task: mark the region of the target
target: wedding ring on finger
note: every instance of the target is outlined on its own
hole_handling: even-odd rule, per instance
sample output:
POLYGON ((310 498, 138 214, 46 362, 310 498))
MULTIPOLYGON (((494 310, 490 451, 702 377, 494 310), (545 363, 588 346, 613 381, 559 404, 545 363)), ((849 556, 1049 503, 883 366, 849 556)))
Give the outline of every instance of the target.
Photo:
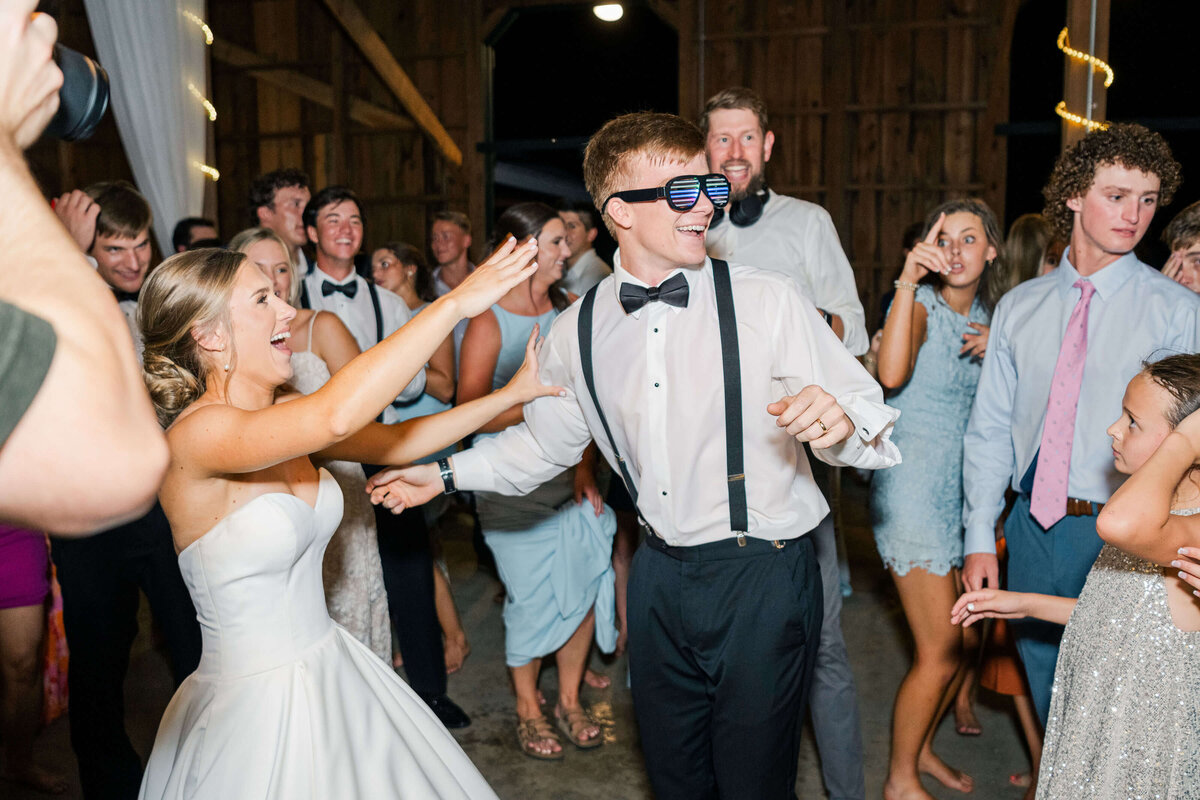
POLYGON ((975 609, 974 604, 973 602, 969 602, 966 607, 968 611, 969 612, 974 613, 975 609))
POLYGON ((827 433, 828 429, 824 423, 823 423, 819 417, 816 421, 816 423, 820 428, 823 433, 827 433))

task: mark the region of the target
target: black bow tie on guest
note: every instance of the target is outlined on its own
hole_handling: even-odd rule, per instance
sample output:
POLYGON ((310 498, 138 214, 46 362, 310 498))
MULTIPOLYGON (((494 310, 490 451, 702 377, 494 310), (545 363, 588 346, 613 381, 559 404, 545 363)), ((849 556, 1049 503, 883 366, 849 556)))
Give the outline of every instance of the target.
POLYGON ((688 283, 682 273, 677 273, 659 286, 646 288, 629 283, 622 283, 619 290, 619 300, 626 314, 636 311, 651 302, 660 301, 679 308, 684 308, 688 305, 689 291, 688 283))
POLYGON ((323 281, 321 289, 323 298, 337 292, 344 294, 347 298, 352 299, 356 296, 358 289, 357 281, 352 281, 345 284, 337 284, 327 280, 323 281))

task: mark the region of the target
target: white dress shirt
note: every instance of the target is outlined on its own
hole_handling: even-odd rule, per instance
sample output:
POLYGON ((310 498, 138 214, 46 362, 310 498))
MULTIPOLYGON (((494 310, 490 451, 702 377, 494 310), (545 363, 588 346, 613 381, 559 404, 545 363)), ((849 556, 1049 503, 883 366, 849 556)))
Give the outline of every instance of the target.
POLYGON ((854 273, 845 255, 830 215, 820 205, 769 191, 761 218, 748 227, 740 228, 730 222, 727 215, 710 229, 707 236, 707 247, 710 257, 747 264, 788 275, 796 281, 804 295, 819 308, 842 319, 844 327, 843 342, 852 355, 863 355, 869 348, 864 312, 857 290, 854 273))
MULTIPOLYGON (((304 278, 310 304, 313 309, 333 312, 339 317, 353 335, 361 350, 365 351, 378 343, 376 336, 376 319, 368 285, 364 278, 355 273, 344 279, 334 279, 317 265, 311 274, 304 278), (324 297, 321 285, 326 281, 340 285, 358 282, 358 290, 353 300, 338 291, 324 297)), ((393 333, 410 320, 411 313, 403 299, 382 287, 375 287, 378 294, 382 319, 382 328, 384 337, 393 333)), ((397 402, 413 401, 423 393, 425 385, 425 371, 423 367, 397 397, 397 402)), ((390 425, 400 420, 396 409, 390 406, 383 411, 383 422, 390 425)))
MULTIPOLYGON (((670 544, 695 545, 730 538, 721 347, 711 263, 680 271, 689 283, 689 304, 683 310, 656 301, 627 316, 617 300, 621 282, 647 285, 622 269, 618 251, 613 275, 600 282, 594 309, 593 359, 596 389, 614 437, 638 491, 638 505, 647 523, 670 544)), ((744 453, 750 536, 765 539, 793 538, 810 531, 826 514, 829 507, 814 482, 802 446, 777 425, 766 405, 815 383, 835 396, 857 429, 846 442, 816 453, 825 462, 870 469, 899 464, 900 454, 889 438, 898 412, 883 404, 881 388, 839 342, 809 301, 785 277, 749 267, 731 266, 741 361, 744 453)), ((524 406, 525 421, 453 457, 458 487, 512 495, 527 493, 577 461, 593 438, 617 475, 616 460, 587 392, 580 363, 577 326, 579 302, 556 318, 542 351, 541 380, 568 388, 568 397, 542 397, 524 406)))
MULTIPOLYGON (((995 553, 994 525, 1002 510, 1007 486, 1017 491, 1040 446, 1052 379, 1068 320, 1082 293, 1072 285, 1081 277, 1068 260, 1069 250, 1051 273, 1022 283, 1002 297, 992 319, 987 351, 964 441, 965 553, 995 553)), ((1121 415, 1122 399, 1128 382, 1140 371, 1143 360, 1200 351, 1200 296, 1162 275, 1129 253, 1088 278, 1096 287, 1088 308, 1087 353, 1081 385, 1069 468, 1068 497, 1105 503, 1125 478, 1115 471, 1107 428, 1121 415)))
POLYGON ((567 271, 560 283, 561 287, 574 295, 581 296, 606 277, 612 273, 612 268, 598 256, 594 249, 590 249, 583 254, 578 259, 567 271))

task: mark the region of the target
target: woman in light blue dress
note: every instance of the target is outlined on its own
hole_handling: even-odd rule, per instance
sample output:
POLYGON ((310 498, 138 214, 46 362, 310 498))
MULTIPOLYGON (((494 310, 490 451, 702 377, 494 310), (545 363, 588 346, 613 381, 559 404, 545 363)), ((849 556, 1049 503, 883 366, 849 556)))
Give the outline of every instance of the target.
MULTIPOLYGON (((477 492, 477 506, 486 541, 493 552, 506 592, 504 612, 507 660, 517 695, 518 743, 523 753, 534 758, 550 760, 564 757, 558 734, 544 714, 538 700, 537 680, 542 658, 555 653, 560 688, 554 713, 558 731, 579 748, 598 747, 600 731, 580 703, 579 689, 593 635, 601 649, 611 653, 616 643, 614 584, 611 556, 616 517, 601 501, 593 480, 583 479, 581 493, 591 502, 578 502, 573 469, 566 471, 525 497, 508 497, 488 492, 477 492)), ((562 221, 553 209, 541 203, 523 203, 509 209, 498 219, 496 230, 500 236, 533 237, 538 241, 538 272, 470 322, 463 340, 457 400, 462 403, 489 393, 520 366, 527 340, 536 325, 544 334, 570 298, 557 287, 569 250, 562 221)), ((496 433, 523 420, 522 406, 515 406, 483 427, 477 437, 496 433)))
POLYGON ((898 691, 894 709, 892 751, 884 797, 927 797, 918 775, 923 772, 960 791, 971 791, 972 778, 948 766, 932 752, 931 741, 937 723, 961 681, 962 630, 949 623, 949 613, 960 591, 959 570, 963 564, 962 489, 963 438, 986 347, 991 308, 1002 284, 998 265, 1004 241, 993 213, 981 200, 958 200, 942 204, 927 217, 925 240, 916 244, 907 257, 886 322, 878 358, 880 383, 892 392, 887 402, 902 411, 892 436, 905 458, 901 465, 875 474, 871 494, 872 517, 878 550, 895 583, 914 638, 917 655, 898 691))

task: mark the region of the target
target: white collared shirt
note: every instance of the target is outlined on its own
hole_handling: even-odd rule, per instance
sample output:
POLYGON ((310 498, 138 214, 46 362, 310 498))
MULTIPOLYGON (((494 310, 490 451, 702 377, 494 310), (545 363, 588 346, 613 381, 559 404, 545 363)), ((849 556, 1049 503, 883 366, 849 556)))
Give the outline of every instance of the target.
POLYGON ((854 273, 846 257, 831 218, 825 209, 813 203, 769 191, 761 218, 748 227, 740 228, 732 224, 727 216, 708 230, 706 243, 709 256, 786 274, 797 282, 803 294, 819 308, 842 319, 844 327, 843 341, 850 353, 857 356, 867 352, 869 345, 864 312, 857 290, 854 273))
MULTIPOLYGON (((376 345, 376 319, 367 281, 355 272, 343 280, 336 280, 316 266, 311 274, 304 278, 310 304, 313 309, 333 312, 340 318, 354 337, 360 349, 364 351, 376 345), (358 282, 358 290, 353 300, 338 291, 326 296, 322 295, 322 284, 326 281, 340 285, 358 282)), ((388 336, 408 322, 412 315, 403 299, 382 287, 375 287, 379 297, 383 335, 388 336)), ((418 398, 425 389, 425 371, 423 367, 398 396, 396 401, 405 402, 418 398)), ((399 421, 396 409, 390 406, 383 411, 383 421, 389 425, 399 421)))
MULTIPOLYGON (((617 300, 621 282, 646 285, 621 268, 618 251, 613 275, 600 282, 594 309, 594 375, 599 399, 638 492, 638 506, 646 521, 669 543, 689 546, 730 538, 721 349, 711 263, 680 271, 689 283, 689 305, 683 310, 656 301, 627 316, 617 300)), ((784 431, 766 409, 769 403, 816 383, 835 396, 857 427, 846 442, 817 453, 827 463, 868 468, 888 467, 900 462, 900 453, 890 441, 891 428, 899 413, 883 404, 881 389, 831 332, 811 303, 783 276, 744 266, 731 266, 741 365, 745 467, 750 536, 766 539, 793 538, 813 529, 829 509, 814 481, 801 445, 784 431)), ((524 406, 525 421, 454 456, 455 478, 460 488, 525 494, 576 462, 593 438, 616 472, 616 460, 585 387, 579 356, 577 302, 556 318, 542 351, 541 380, 568 389, 568 397, 542 397, 524 406)))
MULTIPOLYGON (((1069 248, 1056 270, 1021 284, 1002 297, 992 318, 987 351, 964 441, 964 499, 965 553, 995 553, 995 523, 1003 508, 1006 487, 1022 492, 1020 483, 1039 449, 1053 376, 1068 320, 1082 293, 1072 285, 1081 277, 1068 260, 1069 248)), ((1105 503, 1125 478, 1115 471, 1107 428, 1121 415, 1122 399, 1128 382, 1140 371, 1143 360, 1200 351, 1200 297, 1128 253, 1087 278, 1096 287, 1088 308, 1087 352, 1080 390, 1068 476, 1068 497, 1105 503)))
POLYGON ((606 277, 612 273, 612 268, 600 258, 594 249, 590 249, 584 253, 577 260, 566 272, 560 283, 561 288, 574 295, 581 296, 606 277))

